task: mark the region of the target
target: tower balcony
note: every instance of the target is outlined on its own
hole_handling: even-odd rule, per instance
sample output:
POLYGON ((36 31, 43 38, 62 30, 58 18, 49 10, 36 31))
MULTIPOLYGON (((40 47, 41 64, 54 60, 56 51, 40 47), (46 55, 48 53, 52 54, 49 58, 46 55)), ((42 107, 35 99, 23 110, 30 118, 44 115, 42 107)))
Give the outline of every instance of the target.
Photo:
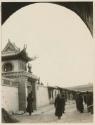
POLYGON ((15 72, 11 71, 9 72, 2 72, 2 76, 4 77, 11 78, 17 78, 22 76, 35 80, 35 81, 38 80, 38 77, 31 73, 26 71, 21 71, 15 72))

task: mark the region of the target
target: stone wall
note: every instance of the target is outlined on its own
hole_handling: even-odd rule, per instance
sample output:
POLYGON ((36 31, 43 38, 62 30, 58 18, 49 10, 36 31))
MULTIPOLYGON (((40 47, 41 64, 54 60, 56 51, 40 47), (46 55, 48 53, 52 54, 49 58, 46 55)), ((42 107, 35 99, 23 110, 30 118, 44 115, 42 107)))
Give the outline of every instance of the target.
POLYGON ((40 108, 41 107, 49 104, 50 102, 49 97, 48 88, 42 85, 38 85, 37 83, 36 88, 36 108, 40 108))
POLYGON ((15 112, 19 110, 18 99, 18 88, 17 87, 9 86, 4 86, 3 84, 2 89, 2 107, 6 109, 7 111, 11 112, 15 112))

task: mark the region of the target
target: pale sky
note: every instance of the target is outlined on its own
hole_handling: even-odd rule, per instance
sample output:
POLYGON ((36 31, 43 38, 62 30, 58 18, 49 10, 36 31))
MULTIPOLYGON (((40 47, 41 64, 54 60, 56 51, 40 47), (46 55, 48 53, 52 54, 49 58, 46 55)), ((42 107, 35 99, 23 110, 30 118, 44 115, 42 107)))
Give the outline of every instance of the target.
POLYGON ((15 13, 3 24, 2 29, 2 48, 5 46, 8 41, 8 39, 22 49, 25 43, 26 45, 27 43, 27 53, 28 51, 30 57, 34 56, 38 56, 39 58, 32 62, 32 72, 39 77, 40 77, 41 81, 45 84, 48 82, 49 85, 57 85, 65 87, 83 84, 87 84, 94 81, 94 60, 95 54, 94 50, 95 48, 94 41, 87 27, 80 18, 80 17, 70 10, 64 7, 58 5, 47 3, 37 3, 25 7, 19 10, 15 13))

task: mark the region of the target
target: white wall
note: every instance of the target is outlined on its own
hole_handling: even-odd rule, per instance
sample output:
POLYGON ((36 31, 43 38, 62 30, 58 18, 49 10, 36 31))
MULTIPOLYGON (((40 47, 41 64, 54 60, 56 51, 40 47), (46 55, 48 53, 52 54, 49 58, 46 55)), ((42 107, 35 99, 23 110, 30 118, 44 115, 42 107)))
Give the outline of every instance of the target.
POLYGON ((38 85, 36 85, 36 104, 37 108, 44 106, 49 104, 49 99, 48 92, 48 88, 44 86, 38 85))
POLYGON ((55 102, 55 99, 60 92, 59 90, 55 89, 53 91, 53 98, 51 98, 50 102, 53 103, 55 102))
POLYGON ((2 107, 6 109, 6 110, 10 112, 14 112, 18 111, 19 108, 18 103, 19 105, 18 100, 18 88, 14 87, 4 86, 2 86, 2 107))

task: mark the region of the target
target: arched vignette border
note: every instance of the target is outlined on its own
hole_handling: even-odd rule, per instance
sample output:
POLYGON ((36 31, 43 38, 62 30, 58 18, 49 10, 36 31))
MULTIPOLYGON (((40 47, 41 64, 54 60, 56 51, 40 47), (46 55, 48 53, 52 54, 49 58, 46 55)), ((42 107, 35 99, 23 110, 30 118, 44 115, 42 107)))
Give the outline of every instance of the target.
POLYGON ((93 36, 93 2, 2 2, 1 5, 1 11, 2 19, 1 17, 1 22, 3 25, 5 21, 15 12, 23 7, 24 7, 31 4, 40 3, 50 3, 55 4, 66 7, 67 8, 73 11, 81 18, 88 28, 92 36, 93 36))

